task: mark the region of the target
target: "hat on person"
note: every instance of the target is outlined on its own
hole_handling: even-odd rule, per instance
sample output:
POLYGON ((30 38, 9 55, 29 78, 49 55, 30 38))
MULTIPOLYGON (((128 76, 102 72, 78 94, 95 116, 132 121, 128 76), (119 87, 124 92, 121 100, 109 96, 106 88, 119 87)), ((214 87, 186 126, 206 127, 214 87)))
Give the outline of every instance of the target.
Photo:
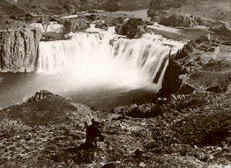
POLYGON ((99 123, 100 122, 95 119, 93 118, 91 119, 92 125, 98 125, 99 123))

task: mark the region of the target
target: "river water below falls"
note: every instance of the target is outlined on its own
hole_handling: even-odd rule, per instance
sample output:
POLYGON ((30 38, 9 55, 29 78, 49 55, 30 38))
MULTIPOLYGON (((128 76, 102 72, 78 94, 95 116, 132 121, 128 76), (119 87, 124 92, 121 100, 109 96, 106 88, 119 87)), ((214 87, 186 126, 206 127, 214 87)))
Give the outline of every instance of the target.
POLYGON ((107 31, 96 29, 93 26, 85 32, 70 34, 71 40, 40 42, 36 73, 0 73, 0 108, 15 104, 20 103, 33 95, 36 91, 44 89, 66 97, 70 97, 75 102, 82 102, 92 106, 107 109, 111 106, 132 103, 140 103, 151 100, 154 94, 161 89, 165 71, 168 65, 168 57, 175 53, 183 47, 183 43, 181 42, 166 39, 161 36, 153 34, 144 34, 140 39, 126 39, 115 34, 113 26, 107 31))

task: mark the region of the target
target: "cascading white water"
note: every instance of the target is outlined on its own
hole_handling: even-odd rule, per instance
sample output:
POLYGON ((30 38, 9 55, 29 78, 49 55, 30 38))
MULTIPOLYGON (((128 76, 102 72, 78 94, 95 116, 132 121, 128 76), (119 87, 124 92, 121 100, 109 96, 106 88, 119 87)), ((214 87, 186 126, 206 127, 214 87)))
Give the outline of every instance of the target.
POLYGON ((161 88, 161 86, 166 68, 168 64, 168 56, 177 52, 181 48, 183 47, 183 43, 165 39, 163 37, 153 34, 145 34, 142 38, 136 39, 127 39, 119 36, 114 33, 114 28, 112 27, 107 31, 100 30, 92 27, 86 32, 83 32, 72 34, 72 38, 69 40, 44 42, 40 42, 39 54, 37 69, 39 73, 57 74, 61 76, 63 81, 67 86, 66 87, 75 89, 82 86, 89 87, 93 86, 100 87, 117 87, 138 88, 150 86, 157 91, 161 88), (153 82, 155 78, 159 78, 154 82, 153 82))

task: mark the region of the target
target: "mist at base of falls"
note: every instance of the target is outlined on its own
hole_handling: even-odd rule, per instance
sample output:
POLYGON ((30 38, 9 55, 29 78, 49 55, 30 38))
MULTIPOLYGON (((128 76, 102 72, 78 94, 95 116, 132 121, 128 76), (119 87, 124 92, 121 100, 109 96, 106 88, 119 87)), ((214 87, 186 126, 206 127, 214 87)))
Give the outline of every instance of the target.
POLYGON ((168 56, 173 54, 183 47, 183 43, 166 39, 160 36, 153 34, 146 34, 142 37, 138 39, 126 39, 115 34, 113 26, 107 31, 100 30, 92 27, 85 32, 70 34, 71 40, 40 42, 39 55, 37 63, 37 71, 33 73, 10 73, 0 74, 0 91, 2 96, 0 96, 0 109, 7 106, 21 103, 26 100, 39 90, 47 90, 65 97, 71 98, 73 102, 78 102, 87 104, 91 106, 105 109, 109 109, 117 105, 121 105, 135 103, 143 103, 153 100, 154 94, 160 90, 168 63, 168 56))
POLYGON ((0 99, 0 109, 13 105, 20 104, 25 101, 36 93, 36 91, 43 90, 48 90, 54 93, 70 99, 75 103, 83 103, 95 108, 98 108, 104 110, 109 110, 119 105, 124 105, 134 103, 143 103, 152 101, 155 95, 154 91, 147 88, 142 88, 134 89, 122 87, 113 88, 111 87, 96 87, 98 86, 90 87, 86 87, 82 86, 75 90, 66 89, 66 85, 61 81, 63 80, 61 76, 55 75, 42 74, 34 73, 0 73, 0 90, 1 94, 0 99))

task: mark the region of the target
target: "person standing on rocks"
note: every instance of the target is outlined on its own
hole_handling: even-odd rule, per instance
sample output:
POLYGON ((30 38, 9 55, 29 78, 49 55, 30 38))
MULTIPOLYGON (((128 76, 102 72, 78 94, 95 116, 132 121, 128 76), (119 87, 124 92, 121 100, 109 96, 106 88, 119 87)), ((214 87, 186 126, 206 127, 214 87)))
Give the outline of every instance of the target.
POLYGON ((100 127, 100 123, 94 119, 91 120, 92 124, 93 125, 87 126, 86 131, 86 142, 85 142, 88 146, 93 148, 97 148, 97 141, 101 141, 100 142, 104 141, 104 137, 101 132, 100 127))
POLYGON ((79 148, 81 150, 85 150, 87 155, 88 156, 85 156, 87 160, 87 162, 90 162, 94 160, 94 155, 95 151, 97 148, 97 141, 101 141, 100 142, 104 141, 104 137, 102 133, 101 134, 100 123, 94 119, 91 120, 92 124, 88 126, 86 122, 86 139, 85 143, 80 145, 79 148))

